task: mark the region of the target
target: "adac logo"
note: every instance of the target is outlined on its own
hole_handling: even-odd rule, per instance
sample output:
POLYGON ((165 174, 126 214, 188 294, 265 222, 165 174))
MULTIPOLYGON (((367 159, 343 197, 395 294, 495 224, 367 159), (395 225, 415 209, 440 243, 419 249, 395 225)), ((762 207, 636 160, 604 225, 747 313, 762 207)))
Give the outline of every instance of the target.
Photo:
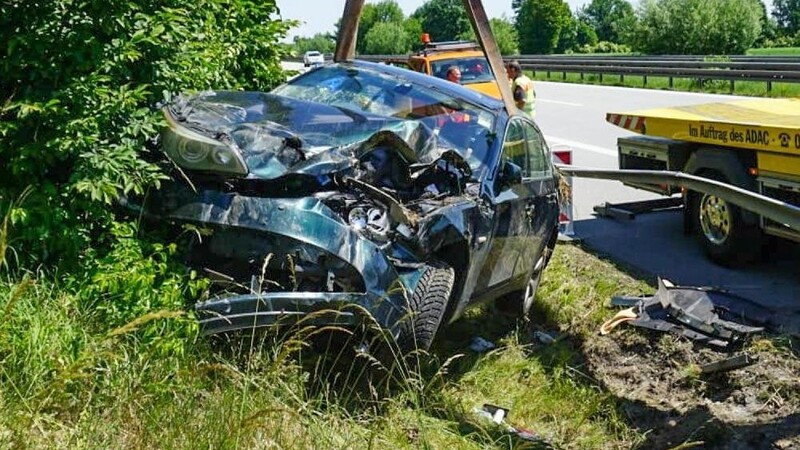
POLYGON ((791 136, 789 134, 785 133, 781 133, 779 136, 780 143, 782 148, 788 148, 790 145, 791 140, 791 136))

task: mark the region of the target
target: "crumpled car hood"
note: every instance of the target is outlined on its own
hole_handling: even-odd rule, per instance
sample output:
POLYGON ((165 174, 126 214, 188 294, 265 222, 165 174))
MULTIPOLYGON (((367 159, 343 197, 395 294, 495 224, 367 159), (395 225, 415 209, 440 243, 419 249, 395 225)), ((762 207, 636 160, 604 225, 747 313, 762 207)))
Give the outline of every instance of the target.
POLYGON ((165 109, 180 125, 234 147, 243 157, 249 171, 247 178, 274 179, 290 173, 316 176, 336 172, 353 166, 354 159, 384 146, 400 153, 408 164, 431 164, 447 153, 447 143, 439 140, 429 127, 419 122, 353 112, 343 108, 303 101, 261 92, 217 91, 179 97, 165 109))

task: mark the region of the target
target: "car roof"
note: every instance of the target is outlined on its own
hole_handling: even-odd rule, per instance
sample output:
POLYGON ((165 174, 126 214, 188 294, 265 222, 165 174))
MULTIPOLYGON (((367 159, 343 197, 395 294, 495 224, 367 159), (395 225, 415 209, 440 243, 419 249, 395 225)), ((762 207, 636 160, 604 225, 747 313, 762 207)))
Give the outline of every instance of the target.
POLYGON ((488 109, 501 111, 504 110, 504 105, 500 100, 477 92, 462 85, 414 71, 385 64, 357 60, 352 62, 338 63, 344 66, 348 65, 366 68, 382 73, 407 79, 410 82, 432 87, 450 96, 460 98, 466 101, 483 107, 488 109))

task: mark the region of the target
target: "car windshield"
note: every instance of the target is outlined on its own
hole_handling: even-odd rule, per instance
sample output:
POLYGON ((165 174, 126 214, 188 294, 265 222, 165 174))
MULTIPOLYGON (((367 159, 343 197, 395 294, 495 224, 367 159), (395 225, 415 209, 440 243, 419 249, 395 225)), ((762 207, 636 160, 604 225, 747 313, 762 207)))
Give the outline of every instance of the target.
POLYGON ((457 58, 431 61, 431 69, 434 76, 445 79, 449 68, 454 66, 459 68, 461 75, 461 84, 468 84, 490 82, 494 82, 495 78, 487 61, 484 57, 470 57, 468 58, 457 58))
POLYGON ((475 176, 478 180, 485 172, 491 156, 490 152, 495 135, 496 112, 428 87, 411 83, 405 79, 363 68, 337 66, 322 67, 273 90, 274 94, 296 99, 329 105, 359 113, 365 113, 423 123, 447 143, 467 160, 475 176))

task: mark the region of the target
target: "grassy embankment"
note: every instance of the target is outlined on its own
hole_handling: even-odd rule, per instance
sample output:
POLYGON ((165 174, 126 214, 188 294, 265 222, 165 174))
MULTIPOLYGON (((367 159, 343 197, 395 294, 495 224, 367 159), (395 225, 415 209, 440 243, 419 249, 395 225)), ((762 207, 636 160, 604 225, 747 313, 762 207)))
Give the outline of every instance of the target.
POLYGON ((785 47, 781 48, 757 48, 749 49, 746 53, 747 55, 758 56, 800 56, 800 47, 785 47))
MULTIPOLYGON (((184 354, 167 354, 137 344, 136 324, 109 332, 100 332, 90 316, 78 312, 75 298, 55 282, 33 274, 20 281, 8 280, 0 285, 0 307, 5 312, 0 332, 0 448, 316 448, 507 448, 509 436, 475 418, 473 409, 486 402, 512 407, 511 422, 531 429, 560 446, 586 448, 626 448, 641 441, 643 430, 635 431, 627 423, 615 397, 603 388, 577 363, 578 343, 594 334, 598 321, 608 314, 602 306, 614 292, 639 292, 649 288, 573 246, 559 247, 542 288, 543 322, 537 325, 553 331, 561 323, 567 339, 549 348, 532 343, 529 329, 517 327, 513 318, 481 308, 444 330, 432 371, 393 384, 390 393, 355 375, 371 361, 360 357, 345 364, 341 373, 313 351, 300 351, 300 337, 278 346, 269 340, 240 342, 240 351, 221 350, 199 338, 184 354), (499 349, 482 356, 465 350, 472 337, 480 335, 499 343, 499 349)), ((166 314, 154 314, 144 320, 170 322, 166 314)))
MULTIPOLYGON (((73 295, 45 277, 30 276, 0 284, 0 308, 5 312, 0 328, 0 448, 508 448, 515 444, 503 430, 476 418, 474 409, 487 402, 511 408, 510 423, 532 430, 559 448, 646 448, 706 439, 710 428, 712 439, 728 426, 677 408, 662 411, 661 402, 687 405, 710 397, 720 401, 712 383, 697 375, 698 354, 690 344, 667 336, 648 337, 641 330, 629 329, 609 337, 597 337, 598 325, 615 312, 605 305, 613 294, 640 294, 652 288, 574 245, 560 245, 546 274, 534 323, 525 326, 491 308, 477 309, 442 331, 432 365, 422 375, 408 374, 385 388, 381 371, 368 356, 355 356, 331 350, 328 357, 303 347, 308 330, 280 345, 267 338, 240 341, 236 350, 197 339, 183 352, 167 352, 138 343, 137 328, 144 322, 170 324, 170 313, 149 314, 134 324, 103 332, 90 315, 80 313, 73 295), (473 336, 481 336, 497 343, 499 348, 481 356, 466 349, 473 336), (556 344, 541 345, 532 336, 536 329, 556 335, 556 344), (687 414, 685 430, 666 421, 687 414), (662 428, 675 429, 676 436, 660 434, 662 428), (614 370, 628 374, 621 378, 613 376, 614 370), (372 376, 362 375, 368 365, 372 376)), ((797 412, 798 388, 760 380, 746 382, 758 387, 759 411, 771 411, 770 404, 780 400, 779 411, 797 412)), ((772 355, 776 361, 794 360, 789 340, 760 340, 750 347, 772 355)), ((766 359, 764 371, 780 371, 782 363, 766 359)), ((723 386, 742 384, 724 379, 723 386)))

